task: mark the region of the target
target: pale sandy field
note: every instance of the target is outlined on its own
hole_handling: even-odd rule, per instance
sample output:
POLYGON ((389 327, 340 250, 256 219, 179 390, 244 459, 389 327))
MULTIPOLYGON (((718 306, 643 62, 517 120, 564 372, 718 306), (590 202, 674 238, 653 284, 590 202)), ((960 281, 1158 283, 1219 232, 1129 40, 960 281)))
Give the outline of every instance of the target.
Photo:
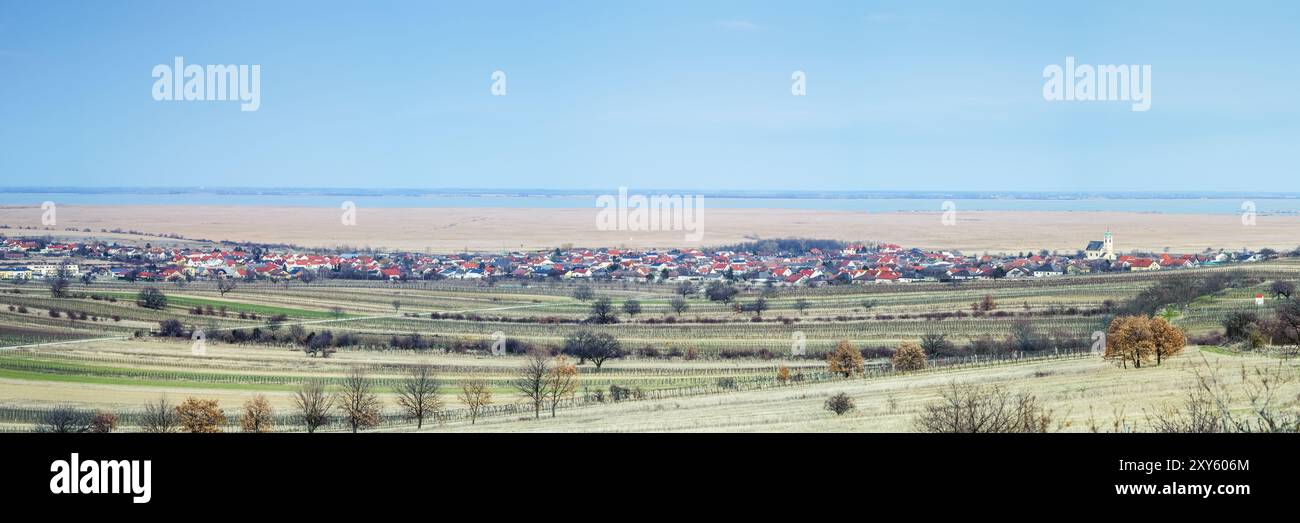
POLYGON ((914 417, 928 405, 941 399, 941 391, 955 383, 1000 386, 1012 392, 1033 394, 1052 413, 1056 429, 1065 432, 1103 432, 1150 431, 1150 418, 1182 406, 1195 382, 1195 371, 1215 374, 1231 390, 1232 411, 1243 416, 1250 412, 1242 381, 1242 370, 1273 369, 1287 378, 1279 387, 1274 407, 1293 414, 1300 406, 1296 361, 1258 356, 1227 356, 1192 349, 1160 366, 1123 369, 1094 357, 899 376, 873 380, 849 380, 751 391, 584 407, 563 410, 554 418, 533 419, 503 416, 487 418, 475 425, 459 422, 426 430, 478 432, 908 432, 914 430, 914 417), (822 408, 828 397, 841 391, 853 397, 857 409, 839 417, 822 408))
MULTIPOLYGON (((499 251, 545 249, 563 246, 660 248, 718 246, 760 238, 802 237, 856 241, 880 241, 931 249, 955 249, 970 252, 1014 252, 1044 249, 1073 253, 1108 229, 1114 232, 1120 252, 1136 249, 1155 251, 1198 252, 1208 248, 1223 249, 1260 248, 1290 249, 1300 245, 1300 216, 1258 216, 1255 225, 1245 226, 1238 215, 1153 214, 1125 212, 957 212, 954 225, 943 225, 941 213, 879 213, 778 209, 705 209, 701 241, 688 241, 684 231, 601 231, 596 228, 597 209, 411 208, 357 208, 355 225, 343 226, 339 209, 311 207, 185 206, 106 206, 66 205, 58 208, 58 224, 49 230, 63 234, 66 228, 129 229, 153 234, 176 233, 188 238, 292 244, 315 247, 348 246, 446 252, 464 249, 499 251)), ((37 207, 0 207, 0 224, 15 226, 40 226, 41 210, 37 207)), ((36 234, 40 231, 8 230, 9 235, 36 234)))

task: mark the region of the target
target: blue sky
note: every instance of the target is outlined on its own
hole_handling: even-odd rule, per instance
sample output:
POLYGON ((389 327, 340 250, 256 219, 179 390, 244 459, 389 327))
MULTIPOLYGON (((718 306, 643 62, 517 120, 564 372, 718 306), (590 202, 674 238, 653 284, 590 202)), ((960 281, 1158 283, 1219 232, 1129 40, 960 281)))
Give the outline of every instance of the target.
POLYGON ((1043 2, 396 2, 388 3, 320 2, 7 2, 0 14, 0 185, 608 188, 621 186, 716 189, 1123 191, 1132 190, 1294 191, 1300 146, 1300 5, 1295 2, 1115 2, 1050 6, 1043 2), (1152 110, 1134 113, 1127 102, 1049 102, 1042 99, 1043 68, 1068 56, 1083 64, 1151 64, 1152 110), (244 113, 232 102, 161 102, 153 100, 151 69, 178 56, 190 64, 260 64, 261 109, 244 113), (492 71, 506 71, 508 96, 491 96, 492 71), (807 73, 807 96, 791 96, 791 73, 807 73))

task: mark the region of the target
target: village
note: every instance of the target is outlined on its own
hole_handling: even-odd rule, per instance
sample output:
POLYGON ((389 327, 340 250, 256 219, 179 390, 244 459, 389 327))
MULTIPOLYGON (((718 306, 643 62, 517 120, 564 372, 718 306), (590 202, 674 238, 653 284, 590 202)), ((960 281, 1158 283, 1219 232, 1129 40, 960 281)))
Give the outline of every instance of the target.
POLYGON ((1103 238, 1070 255, 1053 252, 973 255, 947 251, 930 251, 893 244, 846 244, 818 241, 825 246, 758 254, 738 249, 683 249, 640 251, 611 248, 562 248, 536 252, 433 254, 404 252, 350 253, 241 246, 209 249, 128 245, 111 242, 58 243, 45 238, 3 238, 0 280, 39 280, 61 276, 84 281, 109 280, 184 282, 227 279, 309 283, 318 278, 401 281, 416 280, 535 280, 540 279, 638 281, 643 282, 726 281, 755 286, 814 286, 836 284, 882 284, 974 280, 1040 278, 1108 272, 1172 270, 1264 260, 1277 254, 1272 251, 1208 251, 1194 254, 1146 253, 1117 254, 1112 234, 1108 231, 1103 238))

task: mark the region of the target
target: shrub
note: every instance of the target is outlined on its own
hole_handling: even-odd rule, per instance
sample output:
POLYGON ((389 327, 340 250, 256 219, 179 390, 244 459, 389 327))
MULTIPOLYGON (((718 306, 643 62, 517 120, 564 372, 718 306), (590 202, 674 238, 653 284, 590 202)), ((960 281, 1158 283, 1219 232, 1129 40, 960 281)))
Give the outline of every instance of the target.
POLYGON ((1259 326, 1259 318, 1256 313, 1248 311, 1239 311, 1230 313, 1222 322, 1224 329, 1224 336, 1228 341, 1235 342, 1246 341, 1250 339, 1252 333, 1258 332, 1259 326))
POLYGON ((920 345, 912 342, 903 342, 899 347, 891 361, 896 371, 903 372, 921 370, 925 368, 927 364, 926 354, 920 345))
POLYGON ((845 393, 841 392, 828 397, 824 405, 825 409, 834 413, 838 416, 853 410, 856 408, 852 398, 845 393))
POLYGON ((148 287, 139 292, 137 298, 137 305, 144 308, 159 310, 166 308, 167 304, 167 297, 159 290, 152 287, 148 287))
POLYGON ((117 429, 118 423, 118 416, 114 413, 103 411, 96 411, 91 421, 90 432, 95 433, 110 433, 117 429))
POLYGON ((178 319, 172 319, 160 321, 160 328, 158 334, 161 337, 185 337, 185 328, 178 319))
POLYGON ((953 383, 941 393, 942 399, 927 406, 913 421, 917 431, 931 433, 1042 433, 1054 430, 1053 412, 1039 405, 1034 395, 1024 394, 1013 395, 998 386, 988 387, 953 383))
POLYGON ((612 401, 617 402, 632 398, 632 390, 629 388, 611 384, 609 387, 609 395, 612 401))
POLYGON ((934 356, 949 355, 954 351, 954 347, 953 343, 947 340, 946 334, 938 333, 936 334, 927 334, 922 337, 920 346, 924 351, 924 355, 934 356))
POLYGON ((48 433, 85 433, 91 431, 92 415, 69 406, 60 406, 45 412, 35 432, 48 433))

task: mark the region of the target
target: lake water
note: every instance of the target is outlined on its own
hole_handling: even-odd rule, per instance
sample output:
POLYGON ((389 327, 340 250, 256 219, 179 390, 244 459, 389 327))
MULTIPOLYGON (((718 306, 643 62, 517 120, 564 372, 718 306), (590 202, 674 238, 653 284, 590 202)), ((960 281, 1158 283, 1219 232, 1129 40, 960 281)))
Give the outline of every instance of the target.
MULTIPOLYGON (((1229 197, 1185 198, 1004 198, 889 198, 885 197, 851 198, 800 197, 795 198, 745 197, 723 197, 704 198, 704 208, 759 208, 880 212, 941 212, 945 201, 952 201, 958 210, 983 211, 1095 211, 1146 212, 1176 214, 1241 214, 1245 201, 1253 202, 1255 211, 1260 214, 1300 214, 1300 198, 1233 198, 1229 197)), ((338 207, 345 201, 353 201, 358 207, 407 208, 595 208, 595 198, 591 196, 559 195, 504 196, 434 195, 254 194, 230 194, 196 191, 172 194, 150 193, 0 192, 0 205, 39 207, 45 200, 67 205, 216 205, 338 207)))

